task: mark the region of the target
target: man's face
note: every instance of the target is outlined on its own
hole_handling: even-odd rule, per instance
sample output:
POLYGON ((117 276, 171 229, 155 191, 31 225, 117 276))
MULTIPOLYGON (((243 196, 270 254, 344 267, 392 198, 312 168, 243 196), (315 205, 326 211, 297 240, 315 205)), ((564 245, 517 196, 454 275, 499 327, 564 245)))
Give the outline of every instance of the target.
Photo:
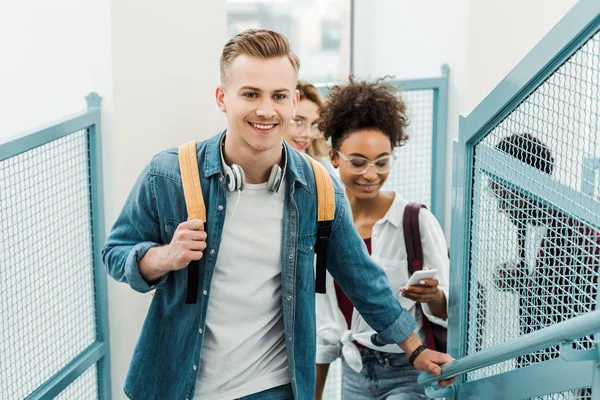
POLYGON ((257 152, 263 152, 281 145, 283 133, 290 128, 290 122, 295 111, 299 96, 296 90, 297 76, 296 71, 287 57, 270 58, 266 60, 243 55, 235 58, 226 71, 226 84, 217 88, 217 102, 222 111, 226 113, 228 121, 228 135, 234 136, 241 145, 246 146, 257 152))

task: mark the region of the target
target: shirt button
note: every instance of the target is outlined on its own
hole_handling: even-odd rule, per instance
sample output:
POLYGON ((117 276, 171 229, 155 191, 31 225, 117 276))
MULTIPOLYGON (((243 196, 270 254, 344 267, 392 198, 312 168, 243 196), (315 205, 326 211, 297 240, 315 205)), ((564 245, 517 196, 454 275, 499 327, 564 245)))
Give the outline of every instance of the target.
POLYGON ((309 250, 313 250, 313 246, 309 246, 309 250))
POLYGON ((199 329, 199 333, 202 334, 203 332, 203 330, 201 329, 199 329))
POLYGON ((216 254, 215 253, 215 250, 213 249, 211 249, 209 253, 212 255, 216 254))
POLYGON ((224 207, 221 205, 219 205, 218 208, 219 211, 222 211, 224 207))
POLYGON ((197 370, 197 366, 195 364, 193 367, 193 370, 197 370))
POLYGON ((292 342, 292 338, 291 336, 287 339, 291 342, 292 342))
POLYGON ((292 217, 296 216, 295 215, 295 211, 292 211, 291 214, 292 217))
POLYGON ((292 300, 292 296, 287 296, 287 300, 290 301, 292 300))
POLYGON ((203 293, 205 295, 207 295, 207 290, 204 290, 203 293))
POLYGON ((294 255, 293 254, 289 254, 289 259, 293 259, 294 257, 294 255))
POLYGON ((219 182, 223 182, 223 177, 219 177, 219 182))

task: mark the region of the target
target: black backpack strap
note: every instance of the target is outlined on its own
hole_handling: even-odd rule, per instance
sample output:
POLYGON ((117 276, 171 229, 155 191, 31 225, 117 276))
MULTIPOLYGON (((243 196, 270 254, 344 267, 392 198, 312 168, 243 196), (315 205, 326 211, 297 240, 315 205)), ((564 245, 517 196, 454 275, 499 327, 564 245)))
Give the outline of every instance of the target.
MULTIPOLYGON (((406 245, 409 274, 422 269, 424 261, 422 244, 419 223, 419 213, 421 208, 425 208, 424 204, 410 203, 406 205, 403 217, 403 230, 405 238, 405 245, 406 245)), ((417 308, 422 314, 422 324, 424 331, 426 344, 428 348, 436 350, 435 336, 434 336, 432 324, 423 313, 419 303, 417 308)))
POLYGON ((316 274, 315 291, 318 293, 326 293, 326 276, 327 256, 328 242, 331 232, 331 221, 318 221, 318 229, 316 249, 317 258, 316 267, 316 274))
POLYGON ((423 252, 419 224, 419 213, 421 208, 426 208, 424 205, 415 203, 408 203, 405 208, 403 218, 403 229, 407 254, 408 267, 410 275, 411 274, 423 268, 423 252))
POLYGON ((327 256, 328 243, 331 232, 331 222, 334 218, 335 212, 335 197, 333 183, 328 171, 317 161, 311 157, 305 154, 311 165, 314 173, 317 192, 317 216, 318 226, 317 241, 315 247, 317 257, 315 283, 315 291, 318 293, 326 293, 326 278, 327 256))

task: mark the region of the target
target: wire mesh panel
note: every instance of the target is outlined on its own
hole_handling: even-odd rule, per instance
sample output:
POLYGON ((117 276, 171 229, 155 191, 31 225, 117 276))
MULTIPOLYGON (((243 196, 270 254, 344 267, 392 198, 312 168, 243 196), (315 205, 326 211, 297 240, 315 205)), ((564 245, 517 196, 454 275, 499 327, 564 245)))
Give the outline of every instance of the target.
POLYGON ((409 138, 405 145, 394 149, 397 158, 393 168, 384 186, 384 190, 392 190, 397 191, 407 200, 424 204, 431 208, 432 176, 432 167, 434 116, 434 89, 426 90, 408 90, 400 93, 407 106, 407 113, 409 124, 407 131, 409 138))
MULTIPOLYGON (((596 33, 485 137, 474 148, 474 159, 470 256, 467 354, 471 354, 595 309, 600 261, 600 235, 599 231, 600 205, 596 196, 582 190, 585 160, 600 157, 600 33, 596 33)), ((557 348, 550 348, 470 373, 467 380, 475 380, 559 357, 557 348)), ((555 399, 589 398, 589 390, 582 389, 543 397, 555 399)), ((583 349, 591 348, 592 340, 588 337, 575 341, 574 348, 583 349)))
MULTIPOLYGON (((96 341, 96 325, 92 242, 93 236, 90 188, 89 141, 87 130, 79 131, 0 162, 0 321, 0 392, 3 399, 21 399, 29 395, 96 341)), ((87 382, 86 377, 78 382, 87 382)))
POLYGON ((59 394, 55 399, 58 400, 84 400, 97 398, 98 389, 97 372, 96 364, 81 375, 59 394))

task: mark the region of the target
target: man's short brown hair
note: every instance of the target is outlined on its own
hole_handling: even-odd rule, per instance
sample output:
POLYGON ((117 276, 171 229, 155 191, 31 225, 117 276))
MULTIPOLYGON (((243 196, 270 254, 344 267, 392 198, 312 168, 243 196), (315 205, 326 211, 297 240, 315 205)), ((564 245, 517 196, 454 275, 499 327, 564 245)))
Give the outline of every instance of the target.
POLYGON ((225 85, 226 79, 226 70, 234 60, 236 58, 241 55, 265 59, 287 56, 296 72, 298 73, 300 66, 299 58, 292 52, 290 44, 287 38, 282 34, 275 31, 263 29, 249 29, 240 33, 228 41, 223 50, 220 61, 220 71, 221 83, 225 85))

